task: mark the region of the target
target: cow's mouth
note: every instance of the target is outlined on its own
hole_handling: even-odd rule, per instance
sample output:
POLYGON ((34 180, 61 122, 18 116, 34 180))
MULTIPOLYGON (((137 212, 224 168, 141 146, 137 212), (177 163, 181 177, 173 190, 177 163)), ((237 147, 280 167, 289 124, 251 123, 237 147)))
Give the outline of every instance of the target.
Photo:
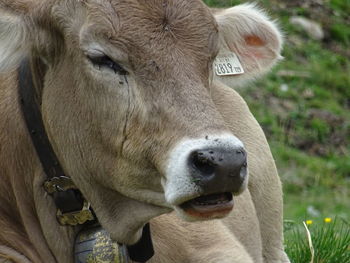
POLYGON ((180 205, 180 208, 188 215, 193 217, 202 219, 221 218, 225 216, 232 210, 233 206, 233 200, 232 193, 226 192, 224 193, 219 193, 202 196, 187 201, 180 205))

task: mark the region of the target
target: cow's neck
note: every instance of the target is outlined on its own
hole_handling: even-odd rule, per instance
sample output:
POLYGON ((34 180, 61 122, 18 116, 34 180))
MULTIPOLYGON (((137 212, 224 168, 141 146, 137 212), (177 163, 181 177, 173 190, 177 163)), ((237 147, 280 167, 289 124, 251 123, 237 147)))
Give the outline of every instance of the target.
MULTIPOLYGON (((40 108, 46 68, 40 59, 32 59, 30 60, 23 60, 19 72, 19 95, 21 103, 22 111, 33 144, 47 178, 44 184, 46 192, 52 195, 56 207, 61 215, 57 217, 61 224, 66 224, 68 229, 74 226, 78 226, 65 232, 65 237, 69 239, 67 245, 64 249, 69 250, 66 254, 72 255, 73 241, 77 231, 86 228, 86 222, 89 220, 94 220, 93 214, 89 207, 87 201, 83 199, 81 194, 69 177, 66 177, 52 148, 48 138, 42 121, 41 110, 40 108)), ((153 248, 149 228, 149 223, 144 227, 142 236, 138 243, 132 246, 127 247, 130 257, 138 262, 144 262, 153 256, 153 248)), ((61 250, 55 253, 55 249, 52 250, 56 258, 62 257, 62 247, 61 250)), ((45 231, 45 226, 43 226, 44 235, 53 231, 45 231)), ((53 240, 49 236, 48 240, 53 240)), ((44 189, 40 189, 40 193, 44 189)), ((52 248, 52 244, 48 245, 52 248)))
MULTIPOLYGON (((56 208, 52 199, 44 190, 42 186, 46 178, 39 160, 36 154, 20 110, 20 102, 18 96, 18 73, 15 71, 0 75, 0 110, 1 114, 0 123, 0 175, 2 184, 0 184, 0 213, 1 217, 0 224, 0 247, 5 245, 11 248, 27 258, 32 262, 44 263, 72 263, 74 238, 80 227, 63 227, 56 223, 56 208)), ((28 262, 19 260, 18 262, 28 262)))

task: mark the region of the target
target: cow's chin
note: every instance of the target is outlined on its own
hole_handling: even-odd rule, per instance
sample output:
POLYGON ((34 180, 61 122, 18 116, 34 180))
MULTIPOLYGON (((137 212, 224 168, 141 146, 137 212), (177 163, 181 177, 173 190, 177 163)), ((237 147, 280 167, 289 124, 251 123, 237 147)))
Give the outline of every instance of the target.
POLYGON ((181 218, 185 219, 187 221, 198 221, 223 218, 228 215, 232 210, 234 205, 232 193, 227 192, 223 193, 219 193, 207 195, 203 195, 189 200, 175 207, 175 209, 181 218))

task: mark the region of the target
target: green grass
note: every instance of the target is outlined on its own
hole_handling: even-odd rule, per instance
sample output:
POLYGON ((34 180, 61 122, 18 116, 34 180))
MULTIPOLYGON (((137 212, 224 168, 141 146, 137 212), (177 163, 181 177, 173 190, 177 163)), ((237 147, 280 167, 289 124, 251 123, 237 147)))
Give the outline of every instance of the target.
POLYGON ((235 0, 207 0, 203 1, 209 6, 216 7, 228 7, 236 5, 241 3, 243 1, 235 0))
POLYGON ((312 255, 313 252, 313 263, 346 263, 350 262, 350 227, 348 222, 338 219, 333 222, 328 223, 316 221, 309 221, 307 227, 310 234, 313 251, 311 252, 309 240, 306 230, 302 223, 289 222, 285 228, 287 229, 285 233, 285 249, 292 263, 311 263, 312 255))

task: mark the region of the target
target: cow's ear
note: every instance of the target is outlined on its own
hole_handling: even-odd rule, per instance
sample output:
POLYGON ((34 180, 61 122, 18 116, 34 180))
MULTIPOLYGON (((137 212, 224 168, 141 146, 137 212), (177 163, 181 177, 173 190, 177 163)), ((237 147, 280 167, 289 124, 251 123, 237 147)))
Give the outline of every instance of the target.
POLYGON ((24 57, 28 53, 29 49, 29 35, 28 31, 29 26, 28 23, 30 20, 28 14, 30 13, 29 8, 30 8, 29 1, 10 1, 4 0, 0 2, 0 73, 8 71, 13 69, 17 67, 20 62, 20 59, 24 57))
POLYGON ((220 50, 215 62, 216 66, 214 74, 220 81, 225 83, 232 87, 240 86, 248 80, 254 79, 265 73, 281 58, 280 54, 283 42, 282 35, 275 23, 268 18, 264 12, 252 4, 243 4, 227 9, 218 11, 214 15, 219 26, 219 37, 220 35, 219 46, 220 50), (235 64, 222 65, 226 60, 235 64), (236 55, 238 57, 239 63, 233 59, 236 55), (233 66, 232 70, 229 66, 233 66))

